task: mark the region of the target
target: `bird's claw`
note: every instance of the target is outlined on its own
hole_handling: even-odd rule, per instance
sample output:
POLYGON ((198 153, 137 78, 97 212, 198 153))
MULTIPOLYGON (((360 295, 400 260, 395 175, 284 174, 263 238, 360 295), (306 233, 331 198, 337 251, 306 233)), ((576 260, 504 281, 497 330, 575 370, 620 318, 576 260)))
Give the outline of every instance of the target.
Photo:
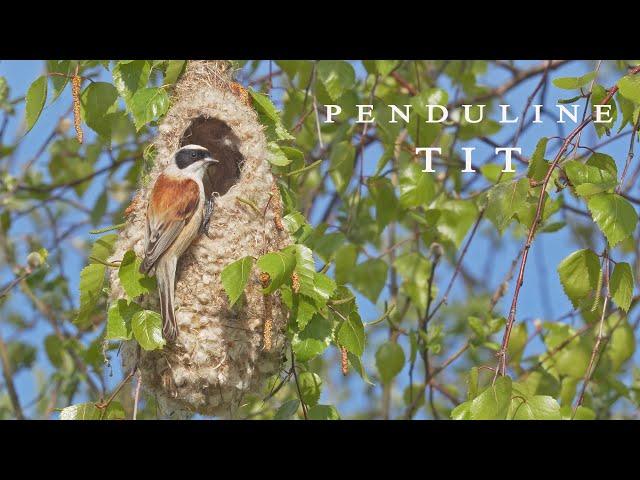
POLYGON ((206 201, 204 208, 204 213, 202 222, 199 228, 199 233, 205 235, 210 238, 209 234, 209 230, 210 220, 213 213, 215 200, 215 191, 206 201))

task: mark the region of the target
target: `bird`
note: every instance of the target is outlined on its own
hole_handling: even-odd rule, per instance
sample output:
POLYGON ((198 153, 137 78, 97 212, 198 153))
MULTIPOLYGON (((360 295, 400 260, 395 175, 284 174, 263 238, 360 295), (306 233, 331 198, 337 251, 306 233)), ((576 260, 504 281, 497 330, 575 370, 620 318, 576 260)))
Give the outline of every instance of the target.
POLYGON ((219 163, 204 146, 193 144, 180 147, 173 155, 169 164, 158 176, 150 193, 146 213, 146 226, 144 244, 144 257, 138 270, 143 274, 148 275, 155 271, 159 295, 163 337, 169 343, 176 341, 178 330, 174 308, 175 274, 178 260, 198 235, 204 218, 205 196, 203 177, 210 165, 219 163))

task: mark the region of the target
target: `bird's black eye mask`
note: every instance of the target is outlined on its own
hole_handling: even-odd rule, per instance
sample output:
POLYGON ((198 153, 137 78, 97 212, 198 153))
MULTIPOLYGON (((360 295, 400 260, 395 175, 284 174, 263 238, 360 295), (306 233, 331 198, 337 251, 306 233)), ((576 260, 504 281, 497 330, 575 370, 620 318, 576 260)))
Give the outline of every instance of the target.
POLYGON ((175 161, 178 168, 183 169, 194 163, 203 159, 207 156, 207 151, 198 149, 189 149, 187 150, 181 150, 176 154, 175 161))

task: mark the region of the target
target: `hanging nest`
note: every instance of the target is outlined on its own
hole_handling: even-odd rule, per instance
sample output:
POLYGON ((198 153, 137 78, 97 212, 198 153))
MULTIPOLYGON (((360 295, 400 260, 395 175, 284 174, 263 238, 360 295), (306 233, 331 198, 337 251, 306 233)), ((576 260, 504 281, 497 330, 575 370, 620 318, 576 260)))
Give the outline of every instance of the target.
MULTIPOLYGON (((176 275, 175 308, 179 333, 175 343, 154 351, 140 350, 135 341, 124 342, 121 352, 124 369, 129 372, 138 362, 144 390, 156 397, 162 416, 181 419, 193 412, 209 415, 231 417, 245 395, 259 390, 265 379, 279 371, 284 353, 286 317, 280 299, 274 295, 264 296, 258 272, 254 269, 245 290, 245 300, 231 308, 221 282, 221 272, 229 263, 248 255, 256 257, 291 244, 289 236, 280 229, 281 200, 267 161, 267 141, 248 94, 240 85, 232 82, 230 63, 220 61, 190 61, 175 88, 172 106, 161 123, 155 145, 157 152, 154 166, 127 210, 127 222, 120 234, 112 260, 121 259, 127 250, 133 249, 138 257, 143 258, 146 207, 149 194, 156 178, 168 164, 177 148, 189 144, 198 144, 207 148, 220 163, 211 167, 204 179, 205 194, 217 193, 208 236, 198 236, 179 261, 176 275), (237 198, 248 200, 260 209, 260 213, 237 198)), ((111 271, 111 303, 125 296, 116 271, 111 271)), ((140 301, 143 306, 159 311, 157 294, 150 294, 140 301)))

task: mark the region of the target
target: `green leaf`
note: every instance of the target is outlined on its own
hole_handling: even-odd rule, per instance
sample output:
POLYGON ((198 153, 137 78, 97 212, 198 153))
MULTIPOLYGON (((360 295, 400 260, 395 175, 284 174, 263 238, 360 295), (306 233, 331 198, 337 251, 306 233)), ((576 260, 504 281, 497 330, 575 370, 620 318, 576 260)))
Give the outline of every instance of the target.
POLYGON ((615 265, 610 281, 612 297, 618 306, 626 312, 628 311, 631 304, 633 293, 633 276, 631 267, 628 263, 620 262, 615 265))
POLYGON ((166 343, 162 334, 162 319, 159 313, 148 310, 141 310, 134 314, 131 321, 133 335, 142 348, 146 351, 161 349, 166 343))
POLYGON ((253 258, 249 256, 246 256, 226 266, 221 273, 221 278, 222 284, 229 299, 229 306, 231 307, 235 304, 242 294, 248 281, 253 265, 253 258))
POLYGON ((335 407, 328 405, 316 405, 309 409, 308 414, 308 418, 311 420, 340 420, 339 414, 335 407))
POLYGON ((571 301, 574 307, 578 307, 580 300, 586 297, 597 288, 601 271, 598 257, 594 252, 588 249, 583 249, 572 253, 563 260, 559 265, 557 269, 564 292, 571 301))
POLYGON ((132 317, 143 309, 137 304, 120 298, 115 304, 111 305, 108 311, 106 332, 105 337, 108 340, 130 340, 132 337, 132 317))
POLYGON ((510 418, 514 420, 561 420, 560 406, 556 400, 549 396, 538 395, 529 398, 525 398, 517 396, 512 399, 511 408, 512 412, 510 418))
POLYGON ((593 71, 579 77, 561 77, 553 79, 552 82, 555 86, 561 89, 570 90, 578 89, 583 86, 592 81, 595 77, 596 73, 593 71))
POLYGON ((130 109, 132 113, 136 130, 139 131, 144 125, 157 120, 165 114, 169 107, 169 98, 165 90, 161 88, 145 88, 137 91, 132 97, 130 101, 130 109))
POLYGON ((298 382, 301 396, 306 405, 313 406, 318 403, 320 397, 322 381, 320 377, 315 373, 307 371, 298 375, 298 382))
POLYGON ((264 294, 272 293, 286 282, 290 282, 291 275, 295 267, 296 263, 294 249, 288 248, 280 251, 268 253, 259 258, 257 262, 257 266, 261 272, 265 272, 269 274, 270 278, 270 284, 262 290, 264 294))
POLYGON ((104 82, 93 82, 81 93, 81 117, 89 127, 105 139, 110 139, 112 132, 112 127, 117 116, 118 104, 118 93, 116 89, 112 84, 104 82))
POLYGON ((525 349, 528 337, 526 323, 520 321, 513 329, 511 333, 510 340, 507 353, 508 357, 512 363, 518 365, 525 349))
POLYGON ((337 101, 345 91, 350 89, 354 86, 356 78, 355 71, 349 62, 343 61, 326 61, 322 60, 317 63, 317 71, 318 77, 323 84, 327 92, 333 101, 337 101))
POLYGON ((147 84, 151 70, 151 62, 143 60, 135 60, 133 61, 118 62, 112 70, 113 83, 119 94, 128 104, 131 99, 137 91, 145 87, 147 84))
POLYGON ((118 275, 122 286, 128 296, 132 299, 155 290, 156 280, 139 272, 141 261, 132 250, 128 250, 124 255, 119 268, 118 275))
POLYGON ((118 237, 118 234, 106 234, 95 241, 92 247, 89 260, 91 264, 92 263, 107 262, 109 257, 112 255, 114 249, 115 243, 118 237))
POLYGON ((334 146, 331 150, 329 172, 336 189, 339 193, 343 193, 349 184, 353 172, 355 160, 355 148, 349 141, 341 141, 334 146))
POLYGON ((460 247, 462 242, 470 228, 475 223, 478 213, 475 204, 472 202, 461 200, 448 200, 437 206, 440 210, 441 214, 436 227, 438 232, 445 238, 454 243, 456 247, 460 247))
POLYGON ((174 84, 178 79, 183 72, 185 68, 186 64, 186 60, 169 60, 165 71, 164 84, 174 84))
POLYGON ((108 203, 108 193, 106 189, 105 189, 96 201, 91 211, 90 216, 91 222, 94 227, 97 227, 100 223, 102 218, 105 214, 107 209, 108 203))
POLYGON ((278 166, 285 166, 289 165, 292 161, 292 159, 288 158, 286 154, 276 142, 269 142, 268 147, 269 152, 268 159, 271 164, 278 166))
POLYGON ((327 276, 315 271, 315 265, 312 251, 307 246, 299 244, 294 244, 296 262, 294 271, 298 274, 300 288, 299 293, 308 297, 313 300, 318 310, 324 307, 336 288, 335 282, 327 276))
POLYGON ((635 334, 633 329, 626 319, 620 321, 618 314, 613 314, 607 320, 611 332, 609 342, 606 348, 606 353, 611 362, 611 366, 607 371, 614 372, 618 371, 623 364, 628 360, 633 357, 636 347, 636 343, 635 334))
POLYGON ((45 104, 47 96, 47 76, 41 76, 31 84, 26 94, 25 117, 25 135, 32 129, 40 116, 45 104))
POLYGON ((352 283, 354 287, 370 300, 375 303, 386 283, 388 270, 388 265, 383 259, 370 259, 357 265, 352 272, 352 283))
POLYGON ((588 196, 606 191, 613 188, 617 185, 617 168, 614 160, 609 156, 604 154, 594 153, 585 164, 574 160, 570 161, 565 164, 565 173, 578 194, 582 196, 588 196))
POLYGON ((542 181, 548 172, 549 164, 544 158, 549 138, 545 137, 542 137, 537 144, 528 166, 527 177, 537 181, 542 181))
POLYGON ((510 378, 506 376, 501 376, 496 380, 494 384, 485 389, 481 394, 472 401, 469 410, 469 418, 473 420, 502 420, 506 419, 511 401, 512 386, 512 382, 510 378))
POLYGON ((292 347, 297 359, 302 362, 310 360, 324 351, 330 343, 332 331, 332 326, 331 322, 320 315, 316 314, 306 326, 303 331, 295 334, 292 341, 292 347))
POLYGON ((93 312, 99 298, 100 298, 105 275, 105 266, 101 264, 90 264, 82 269, 80 276, 80 306, 78 314, 74 322, 78 325, 85 326, 90 320, 90 316, 93 312))
POLYGON ((47 357, 52 365, 56 368, 64 372, 69 372, 76 368, 73 359, 65 346, 66 342, 54 334, 53 334, 46 337, 44 341, 44 345, 47 357))
POLYGON ((619 80, 617 84, 619 88, 620 93, 626 98, 636 104, 640 104, 640 75, 626 75, 619 80))
POLYGON ((529 187, 529 182, 525 177, 517 181, 499 183, 490 189, 488 195, 488 204, 486 210, 486 215, 492 222, 500 233, 504 232, 519 208, 525 204, 529 187))
POLYGON ((296 233, 299 229, 307 225, 306 219, 304 217, 300 212, 293 212, 283 217, 282 221, 287 231, 292 234, 296 233))
POLYGON ((568 405, 561 408, 560 411, 563 420, 595 420, 596 418, 595 412, 587 407, 579 406, 576 411, 574 417, 573 406, 568 405))
POLYGON ((112 401, 105 410, 98 409, 94 403, 89 402, 70 406, 63 409, 60 413, 59 420, 109 420, 124 419, 125 415, 124 410, 120 402, 112 401))
POLYGON ((52 96, 50 103, 51 104, 55 102, 65 88, 69 81, 69 77, 71 68, 71 61, 67 60, 47 60, 47 71, 49 74, 54 73, 59 73, 63 75, 50 75, 49 78, 53 87, 52 96))
POLYGON ((395 195, 394 187, 389 179, 380 177, 372 177, 369 181, 368 185, 372 196, 375 202, 376 219, 379 231, 382 232, 389 223, 397 218, 398 210, 398 200, 395 195))
POLYGON ((356 246, 352 244, 346 244, 339 248, 335 255, 335 269, 334 274, 336 283, 343 285, 351 281, 353 268, 355 267, 357 261, 358 251, 356 246))
POLYGON ((435 185, 432 174, 422 172, 420 166, 414 163, 410 163, 401 171, 400 180, 400 197, 399 201, 402 208, 409 208, 421 206, 426 207, 433 198, 435 194, 435 185))
POLYGON ((633 206, 624 198, 616 194, 610 193, 601 193, 591 197, 588 202, 587 206, 594 220, 606 237, 611 247, 615 247, 619 242, 631 235, 634 231, 638 221, 638 216, 633 206))
POLYGON ((278 110, 276 108, 268 96, 255 91, 251 87, 248 90, 253 100, 253 104, 260 117, 261 122, 265 124, 268 128, 268 137, 280 140, 291 140, 295 138, 288 133, 282 124, 278 110))
POLYGON ((274 416, 274 420, 287 420, 291 418, 297 411, 300 406, 300 403, 298 399, 293 399, 285 402, 281 405, 274 416))
POLYGON ((470 420, 470 410, 472 401, 465 401, 456 407, 452 410, 450 415, 452 420, 470 420))
POLYGON ((100 420, 100 410, 96 407, 94 403, 82 403, 64 408, 60 413, 59 420, 100 420))
POLYGON ((363 381, 369 385, 374 385, 369 378, 365 370, 360 357, 357 356, 350 352, 348 352, 348 358, 349 362, 352 367, 359 375, 363 381))
POLYGON ((359 357, 363 355, 365 344, 365 337, 364 326, 357 312, 353 311, 342 324, 337 334, 337 339, 340 346, 345 348, 352 353, 359 357))
POLYGON ((249 91, 251 95, 257 109, 273 122, 276 123, 280 122, 280 119, 278 111, 268 96, 258 92, 250 88, 249 91))
POLYGON ((382 382, 386 384, 390 382, 394 377, 400 373, 405 363, 405 355, 401 346, 394 342, 387 341, 379 347, 375 355, 376 366, 382 382))
POLYGON ((395 69, 399 62, 398 60, 376 60, 374 61, 376 72, 382 76, 380 77, 385 77, 391 73, 395 69))
POLYGON ((591 345, 581 336, 575 337, 575 330, 562 323, 545 322, 545 328, 549 331, 544 339, 548 351, 552 351, 557 348, 561 348, 556 354, 548 358, 547 354, 542 353, 541 358, 543 368, 556 377, 559 375, 565 375, 576 378, 583 378, 588 365, 591 354, 591 345))

